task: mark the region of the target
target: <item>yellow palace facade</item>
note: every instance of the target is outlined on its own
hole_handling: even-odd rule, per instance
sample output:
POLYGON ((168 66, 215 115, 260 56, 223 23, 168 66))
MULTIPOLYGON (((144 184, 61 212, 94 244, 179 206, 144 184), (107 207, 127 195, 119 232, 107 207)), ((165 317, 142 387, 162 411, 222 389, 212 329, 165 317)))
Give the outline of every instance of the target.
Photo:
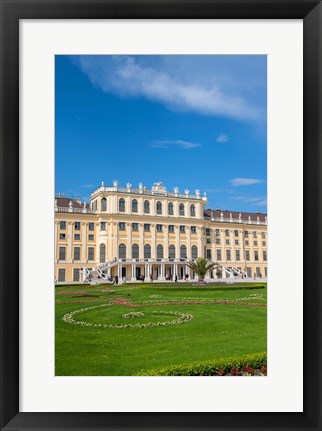
POLYGON ((104 183, 91 194, 90 205, 58 194, 55 199, 55 281, 59 283, 80 282, 89 278, 93 280, 101 279, 110 280, 116 276, 122 281, 136 281, 143 278, 163 281, 167 279, 192 280, 197 277, 187 266, 188 262, 199 257, 205 257, 219 264, 217 269, 208 274, 209 279, 245 277, 258 278, 267 277, 267 216, 261 213, 243 213, 206 209, 208 198, 197 189, 193 195, 187 189, 181 194, 176 186, 171 192, 160 183, 156 183, 149 189, 140 183, 138 188, 133 188, 129 183, 124 187, 119 187, 118 181, 114 181, 112 186, 106 187, 104 183))

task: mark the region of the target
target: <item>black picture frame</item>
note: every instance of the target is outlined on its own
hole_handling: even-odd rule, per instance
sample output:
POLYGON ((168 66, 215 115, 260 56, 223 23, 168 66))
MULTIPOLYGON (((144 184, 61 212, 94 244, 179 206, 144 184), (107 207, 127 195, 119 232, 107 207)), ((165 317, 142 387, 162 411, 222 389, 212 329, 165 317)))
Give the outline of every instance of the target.
MULTIPOLYGON (((240 0, 200 1, 194 0, 152 1, 58 0, 1 0, 1 144, 0 165, 1 185, 0 222, 1 244, 0 257, 1 297, 0 301, 1 335, 1 391, 0 420, 1 430, 135 430, 238 430, 243 429, 266 430, 321 430, 321 391, 322 385, 321 340, 321 249, 321 176, 322 172, 321 157, 321 105, 322 57, 321 53, 322 35, 321 2, 314 0, 240 0), (165 18, 196 19, 303 19, 304 27, 304 260, 305 275, 304 290, 304 413, 85 413, 19 413, 19 273, 18 269, 19 259, 19 19, 117 19, 122 18, 161 19, 165 18)), ((296 361, 290 353, 288 360, 296 361)))

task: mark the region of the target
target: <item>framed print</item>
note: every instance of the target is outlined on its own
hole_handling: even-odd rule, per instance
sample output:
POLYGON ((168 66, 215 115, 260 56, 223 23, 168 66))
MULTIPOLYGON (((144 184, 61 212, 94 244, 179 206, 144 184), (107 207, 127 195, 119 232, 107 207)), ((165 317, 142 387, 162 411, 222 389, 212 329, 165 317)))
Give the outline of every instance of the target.
POLYGON ((2 103, 1 156, 1 429, 170 429, 321 429, 321 341, 320 222, 321 56, 321 3, 317 1, 243 2, 121 2, 56 1, 20 2, 1 0, 1 77, 2 103))

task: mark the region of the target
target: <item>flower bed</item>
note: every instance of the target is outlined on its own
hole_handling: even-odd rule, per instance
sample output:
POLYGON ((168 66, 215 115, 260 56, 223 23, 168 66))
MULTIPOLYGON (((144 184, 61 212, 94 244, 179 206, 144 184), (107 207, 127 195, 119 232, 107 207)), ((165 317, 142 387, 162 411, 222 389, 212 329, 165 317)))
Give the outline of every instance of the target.
POLYGON ((267 376, 267 353, 258 353, 256 354, 247 355, 211 361, 173 366, 149 370, 144 370, 137 374, 141 376, 220 376, 267 376))
POLYGON ((75 315, 91 310, 103 307, 111 306, 111 304, 103 304, 97 306, 80 309, 66 314, 61 318, 65 323, 83 326, 88 327, 94 327, 110 329, 140 328, 142 329, 145 328, 160 327, 164 326, 177 325, 190 321, 194 316, 188 313, 184 313, 173 311, 151 311, 154 316, 160 315, 161 316, 168 315, 177 317, 173 320, 165 321, 131 324, 107 324, 97 323, 82 321, 75 320, 74 317, 75 315))

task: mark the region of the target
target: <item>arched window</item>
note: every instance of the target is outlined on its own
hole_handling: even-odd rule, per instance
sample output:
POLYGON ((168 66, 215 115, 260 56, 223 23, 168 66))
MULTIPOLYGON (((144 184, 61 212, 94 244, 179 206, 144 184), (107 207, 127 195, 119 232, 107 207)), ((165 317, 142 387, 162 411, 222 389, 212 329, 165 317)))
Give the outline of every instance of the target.
POLYGON ((174 203, 170 202, 168 204, 168 215, 173 215, 173 204, 174 203))
POLYGON ((138 259, 139 257, 139 245, 137 244, 133 244, 132 247, 132 258, 134 259, 138 259))
POLYGON ((126 259, 126 245, 122 243, 119 246, 119 258, 122 259, 126 259))
POLYGON ((150 213, 150 204, 148 200, 145 200, 144 203, 144 213, 150 213))
POLYGON ((174 245, 170 245, 169 248, 169 258, 175 258, 175 247, 174 245))
POLYGON ((157 214, 162 214, 162 204, 159 200, 156 205, 156 210, 157 214))
POLYGON ((101 210, 102 212, 107 210, 107 202, 106 198, 102 198, 101 201, 101 210))
POLYGON ((195 215, 195 206, 193 203, 190 207, 190 215, 194 217, 195 215))
POLYGON ((144 258, 151 258, 151 246, 148 244, 147 243, 144 247, 144 258))
POLYGON ((122 197, 120 200, 119 198, 119 212, 125 212, 125 201, 122 197))
POLYGON ((133 213, 137 213, 138 211, 138 203, 136 199, 133 199, 132 202, 132 211, 133 213))
POLYGON ((182 202, 179 206, 179 215, 184 216, 185 212, 184 211, 184 205, 182 202))
POLYGON ((186 258, 187 256, 187 250, 185 245, 181 245, 180 250, 180 258, 186 258))
POLYGON ((100 263, 105 263, 106 257, 106 248, 105 244, 100 244, 100 263))
POLYGON ((192 259, 197 259, 198 257, 198 249, 196 245, 193 245, 191 248, 191 255, 192 259))
POLYGON ((158 259, 162 259, 163 257, 163 245, 159 244, 157 247, 157 257, 158 259))

